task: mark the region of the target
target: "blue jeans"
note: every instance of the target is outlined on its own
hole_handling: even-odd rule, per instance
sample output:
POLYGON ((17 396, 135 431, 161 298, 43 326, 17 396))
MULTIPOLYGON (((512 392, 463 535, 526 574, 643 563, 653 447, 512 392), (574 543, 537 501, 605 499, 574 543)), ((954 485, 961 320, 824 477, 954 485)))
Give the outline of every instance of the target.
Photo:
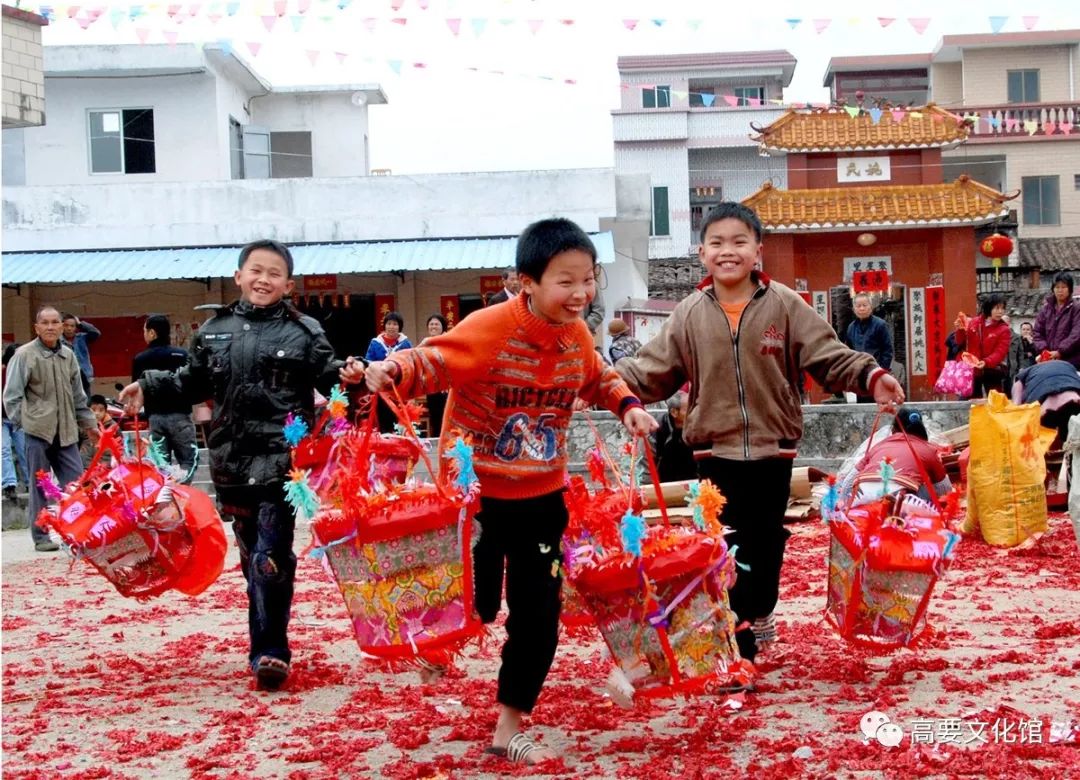
POLYGON ((16 486, 19 481, 20 472, 24 483, 29 484, 26 465, 25 434, 21 428, 17 428, 10 420, 4 419, 2 430, 2 487, 16 486), (18 465, 18 472, 16 468, 16 461, 18 465))
POLYGON ((238 544, 242 570, 248 584, 250 649, 249 659, 252 663, 265 654, 290 663, 291 654, 286 637, 293 596, 296 565, 296 557, 292 550, 294 537, 295 517, 291 506, 285 502, 280 482, 274 490, 268 489, 263 500, 243 506, 223 505, 223 509, 233 516, 233 528, 238 544))

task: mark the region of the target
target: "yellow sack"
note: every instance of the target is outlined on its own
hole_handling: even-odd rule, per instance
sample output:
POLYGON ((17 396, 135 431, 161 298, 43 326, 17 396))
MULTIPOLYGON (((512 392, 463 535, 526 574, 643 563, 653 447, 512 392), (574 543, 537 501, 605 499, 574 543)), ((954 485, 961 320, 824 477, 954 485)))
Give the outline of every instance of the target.
POLYGON ((1044 456, 1056 435, 1055 431, 1040 426, 1040 407, 1038 403, 1015 405, 999 392, 991 391, 986 404, 973 406, 970 413, 970 460, 967 489, 967 512, 963 529, 968 534, 980 528, 984 540, 992 546, 1016 547, 1033 535, 1047 531, 1047 513, 1045 487, 1046 470, 1044 456))

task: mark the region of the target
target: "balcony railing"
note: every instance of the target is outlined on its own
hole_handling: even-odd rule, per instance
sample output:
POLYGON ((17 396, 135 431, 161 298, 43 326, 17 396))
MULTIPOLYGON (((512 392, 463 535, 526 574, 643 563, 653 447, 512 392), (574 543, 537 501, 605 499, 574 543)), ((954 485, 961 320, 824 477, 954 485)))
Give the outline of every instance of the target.
POLYGON ((1014 141, 1026 138, 1053 138, 1057 139, 1074 138, 1080 140, 1080 102, 1070 101, 1012 104, 974 105, 950 108, 956 114, 973 119, 970 141, 1014 141))
POLYGON ((749 137, 754 132, 751 123, 763 128, 785 114, 785 109, 774 107, 741 107, 714 106, 710 107, 676 107, 665 109, 637 109, 613 111, 614 142, 634 142, 656 140, 687 140, 690 147, 727 147, 756 145, 749 137))

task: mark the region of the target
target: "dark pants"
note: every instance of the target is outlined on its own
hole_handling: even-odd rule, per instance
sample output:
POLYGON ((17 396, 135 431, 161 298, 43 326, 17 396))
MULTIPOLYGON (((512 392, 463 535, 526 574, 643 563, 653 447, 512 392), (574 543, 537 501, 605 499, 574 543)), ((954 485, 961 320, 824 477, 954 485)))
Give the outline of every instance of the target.
POLYGON ((984 369, 980 372, 976 372, 974 380, 974 398, 987 397, 990 390, 995 390, 1004 393, 1008 377, 1004 372, 992 369, 984 369))
MULTIPOLYGON (((734 555, 737 561, 750 567, 749 572, 739 567, 735 584, 729 591, 730 602, 738 623, 764 618, 774 611, 778 601, 780 576, 785 546, 790 533, 783 525, 790 489, 793 461, 785 458, 745 461, 708 458, 698 463, 701 478, 710 480, 727 499, 720 518, 723 523, 735 531, 726 537, 729 546, 739 546, 734 555)), ((740 654, 751 661, 756 653, 755 638, 751 628, 736 632, 740 654)))
POLYGON ((150 434, 157 439, 164 439, 164 445, 163 450, 167 458, 174 457, 186 475, 194 464, 196 455, 196 435, 193 421, 190 413, 169 413, 165 414, 155 414, 150 417, 150 434))
POLYGON ((506 622, 507 640, 502 649, 497 698, 499 703, 528 713, 532 711, 553 660, 558 640, 561 580, 561 538, 569 521, 562 490, 527 499, 481 498, 481 507, 477 517, 482 531, 474 547, 475 602, 478 614, 485 623, 493 622, 501 606, 502 586, 505 570, 508 617, 506 622))
POLYGON ((428 394, 426 398, 429 415, 429 432, 431 437, 436 438, 440 437, 443 424, 443 420, 448 394, 446 393, 428 394))
POLYGON ((253 662, 264 654, 290 663, 291 655, 287 638, 296 567, 296 557, 292 550, 294 537, 295 517, 291 507, 285 502, 282 488, 279 484, 254 493, 252 497, 239 500, 231 496, 227 502, 223 501, 223 509, 233 517, 233 527, 239 548, 242 570, 248 585, 250 649, 249 660, 253 662))
POLYGON ((49 534, 37 526, 36 520, 41 509, 45 507, 47 502, 38 485, 36 476, 38 471, 51 472, 55 474, 57 484, 62 488, 68 483, 79 478, 84 470, 77 443, 61 447, 57 436, 51 443, 34 435, 26 434, 25 441, 28 476, 30 483, 27 517, 34 542, 49 540, 49 534))
POLYGON ((395 426, 398 422, 398 418, 390 406, 385 403, 380 397, 377 401, 377 418, 379 432, 385 434, 394 434, 395 426))

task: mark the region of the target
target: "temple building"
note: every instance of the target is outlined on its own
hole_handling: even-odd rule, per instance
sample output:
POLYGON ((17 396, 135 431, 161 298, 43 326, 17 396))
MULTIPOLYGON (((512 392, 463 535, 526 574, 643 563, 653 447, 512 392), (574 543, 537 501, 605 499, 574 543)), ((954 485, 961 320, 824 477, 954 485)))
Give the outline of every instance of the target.
POLYGON ((743 201, 758 212, 766 231, 763 264, 767 274, 799 291, 842 335, 852 318, 851 297, 857 291, 871 292, 875 313, 886 320, 894 334, 894 371, 913 401, 933 398, 932 387, 945 358, 944 341, 958 312, 972 313, 976 305, 976 260, 979 238, 1007 215, 1009 196, 966 175, 944 182, 942 151, 966 142, 970 130, 965 120, 930 103, 922 108, 840 107, 790 110, 754 135, 763 155, 786 156, 786 189, 768 183, 743 201))

